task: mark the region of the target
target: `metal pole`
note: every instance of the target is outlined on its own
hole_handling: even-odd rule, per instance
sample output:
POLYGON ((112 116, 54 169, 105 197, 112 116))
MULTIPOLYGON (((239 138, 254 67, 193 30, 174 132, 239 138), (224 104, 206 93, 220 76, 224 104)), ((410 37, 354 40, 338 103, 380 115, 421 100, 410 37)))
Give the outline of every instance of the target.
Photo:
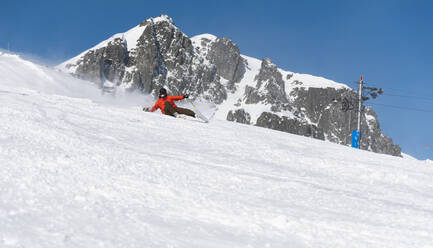
POLYGON ((348 131, 348 136, 347 136, 349 139, 350 140, 346 142, 350 145, 351 141, 350 143, 351 131, 351 109, 349 112, 349 121, 348 121, 349 123, 348 128, 349 126, 348 131))
POLYGON ((358 115, 357 131, 359 132, 358 146, 360 150, 360 144, 361 134, 360 130, 361 124, 361 119, 362 101, 362 96, 363 82, 363 78, 361 75, 359 85, 359 93, 358 91, 359 97, 358 115))
POLYGON ((360 131, 361 119, 362 100, 362 94, 363 84, 363 80, 362 76, 361 76, 359 84, 359 88, 358 92, 359 96, 359 100, 358 113, 358 117, 357 130, 360 131))

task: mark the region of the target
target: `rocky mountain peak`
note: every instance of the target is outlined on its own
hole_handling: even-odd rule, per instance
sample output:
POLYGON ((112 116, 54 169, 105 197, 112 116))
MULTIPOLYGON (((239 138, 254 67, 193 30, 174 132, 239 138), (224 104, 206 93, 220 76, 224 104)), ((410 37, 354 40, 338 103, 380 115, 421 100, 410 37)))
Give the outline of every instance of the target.
MULTIPOLYGON (((59 68, 79 77, 99 84, 102 90, 110 92, 117 87, 129 90, 137 90, 147 94, 155 94, 160 87, 167 87, 172 94, 189 93, 192 98, 198 98, 211 102, 219 107, 216 116, 219 118, 278 130, 343 144, 350 144, 350 131, 348 127, 355 127, 356 115, 348 115, 330 100, 339 96, 357 94, 347 86, 323 78, 281 70, 268 58, 260 60, 241 55, 239 47, 230 38, 220 38, 210 34, 203 34, 190 38, 181 31, 167 15, 162 16, 147 19, 137 26, 125 32, 114 36, 72 59, 61 64, 59 68)), ((400 156, 401 152, 400 148, 381 132, 376 114, 371 110, 367 110, 363 113, 361 149, 400 156)))

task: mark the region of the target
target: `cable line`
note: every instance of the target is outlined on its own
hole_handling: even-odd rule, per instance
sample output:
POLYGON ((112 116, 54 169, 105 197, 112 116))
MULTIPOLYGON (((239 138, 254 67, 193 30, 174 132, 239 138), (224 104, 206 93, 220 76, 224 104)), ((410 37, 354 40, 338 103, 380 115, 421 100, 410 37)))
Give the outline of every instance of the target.
POLYGON ((387 87, 386 85, 385 89, 387 90, 396 91, 405 92, 407 93, 408 91, 413 92, 415 91, 410 91, 410 89, 405 89, 397 88, 387 87))
POLYGON ((433 110, 421 109, 414 108, 408 107, 399 106, 383 104, 373 103, 369 103, 369 104, 381 106, 393 108, 400 109, 415 111, 422 112, 426 112, 433 113, 433 110))
POLYGON ((433 101, 433 98, 421 96, 409 95, 405 95, 393 94, 383 93, 383 95, 389 96, 400 97, 416 99, 420 100, 424 100, 433 101))

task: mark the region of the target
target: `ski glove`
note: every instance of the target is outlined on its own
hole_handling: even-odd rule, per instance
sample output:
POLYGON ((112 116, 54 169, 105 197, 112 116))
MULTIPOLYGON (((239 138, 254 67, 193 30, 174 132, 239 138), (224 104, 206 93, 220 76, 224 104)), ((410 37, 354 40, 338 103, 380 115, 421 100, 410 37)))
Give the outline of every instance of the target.
POLYGON ((187 98, 189 98, 189 96, 190 95, 186 94, 184 95, 184 99, 187 98))

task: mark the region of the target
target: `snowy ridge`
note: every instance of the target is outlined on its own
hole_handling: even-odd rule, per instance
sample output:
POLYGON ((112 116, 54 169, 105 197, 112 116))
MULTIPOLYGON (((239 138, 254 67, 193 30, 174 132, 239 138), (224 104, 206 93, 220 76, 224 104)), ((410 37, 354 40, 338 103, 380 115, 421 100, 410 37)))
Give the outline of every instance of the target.
MULTIPOLYGON (((289 94, 295 88, 307 88, 311 87, 316 88, 325 88, 329 87, 338 89, 343 88, 350 89, 346 84, 340 83, 321 77, 311 75, 307 74, 296 73, 279 69, 279 71, 282 75, 283 79, 286 83, 286 93, 289 94)), ((241 56, 248 62, 248 67, 257 74, 259 72, 261 64, 261 60, 244 55, 241 56)))
MULTIPOLYGON (((307 88, 311 87, 318 88, 325 88, 329 87, 338 89, 342 88, 351 89, 347 85, 340 83, 321 77, 311 75, 307 74, 296 73, 279 69, 279 71, 283 76, 284 81, 285 79, 287 94, 288 94, 295 88, 307 88)), ((201 50, 209 50, 209 46, 202 46, 202 39, 211 41, 209 42, 213 42, 218 38, 211 34, 202 34, 200 35, 196 35, 191 38, 193 45, 201 50)), ((252 73, 256 75, 259 73, 262 61, 258 59, 245 55, 241 55, 247 62, 247 70, 250 74, 252 73)), ((255 86, 253 83, 255 78, 250 75, 243 76, 248 78, 250 83, 249 86, 255 86)))
POLYGON ((145 113, 131 105, 119 104, 112 98, 110 104, 98 100, 108 97, 94 95, 99 89, 87 88, 80 97, 63 94, 62 89, 65 85, 81 84, 79 80, 45 67, 33 64, 14 55, 0 54, 0 166, 2 173, 0 181, 0 247, 213 247, 432 247, 433 222, 430 221, 433 210, 433 198, 430 193, 433 188, 433 168, 431 162, 389 156, 357 150, 331 143, 261 128, 222 121, 215 121, 208 124, 173 118, 154 113, 145 113))
POLYGON ((77 63, 88 51, 92 50, 96 50, 103 47, 107 46, 108 43, 113 41, 119 38, 126 41, 128 51, 131 51, 136 48, 137 41, 143 32, 146 27, 138 25, 123 33, 119 33, 112 36, 108 39, 101 42, 89 49, 84 51, 78 55, 58 65, 57 68, 65 72, 74 73, 76 68, 75 68, 77 63), (76 65, 72 66, 67 67, 67 65, 76 65))
MULTIPOLYGON (((309 87, 316 88, 325 88, 329 87, 338 89, 343 88, 350 89, 347 85, 340 83, 321 77, 310 75, 308 74, 292 73, 290 74, 294 75, 288 80, 289 86, 288 88, 302 87, 309 88, 309 87)), ((286 71, 281 71, 283 75, 287 75, 291 73, 286 71)))
POLYGON ((77 63, 87 52, 91 50, 95 50, 101 48, 105 46, 116 38, 120 38, 124 34, 120 33, 112 36, 108 39, 101 42, 89 49, 84 51, 78 55, 58 65, 57 68, 65 72, 70 73, 74 73, 76 69, 77 63))
MULTIPOLYGON (((255 87, 257 82, 256 82, 255 77, 259 74, 262 62, 261 60, 244 55, 241 56, 246 62, 246 71, 241 81, 237 86, 239 90, 229 95, 228 99, 218 107, 218 111, 216 116, 220 119, 225 119, 229 110, 233 109, 233 105, 237 104, 237 108, 245 109, 251 116, 253 123, 255 123, 258 117, 264 112, 271 112, 271 106, 263 104, 246 104, 243 102, 244 94, 243 90, 246 86, 255 87)), ((282 75, 285 82, 285 86, 287 97, 294 89, 301 88, 307 88, 311 87, 316 88, 325 88, 329 87, 337 89, 351 89, 346 85, 320 77, 304 74, 295 73, 279 69, 279 71, 282 75)), ((202 38, 210 39, 213 37, 206 34, 193 37, 195 42, 192 44, 199 44, 199 40, 202 38)), ((286 111, 276 113, 281 116, 286 116, 290 118, 295 118, 292 112, 286 111)))
MULTIPOLYGON (((123 33, 119 33, 112 36, 106 40, 99 43, 93 47, 84 51, 78 55, 56 66, 63 71, 70 73, 75 73, 75 66, 70 66, 69 69, 66 65, 70 64, 71 65, 75 65, 88 51, 92 50, 96 50, 103 47, 107 46, 108 43, 118 38, 122 39, 122 40, 126 41, 128 51, 131 51, 136 48, 137 42, 147 25, 140 26, 142 25, 138 25, 134 27, 123 33)), ((173 20, 169 17, 165 15, 161 15, 161 16, 153 18, 149 18, 149 21, 156 23, 163 21, 168 21, 173 24, 173 20)))
MULTIPOLYGON (((238 109, 243 109, 251 115, 252 123, 255 123, 258 117, 264 112, 271 112, 271 106, 266 104, 246 104, 243 102, 244 96, 244 90, 246 86, 255 87, 257 83, 255 77, 259 74, 262 61, 258 59, 244 55, 241 55, 246 62, 246 70, 241 82, 237 84, 238 91, 229 94, 227 100, 218 106, 216 117, 221 120, 226 119, 228 111, 232 110, 234 105, 236 105, 238 109)), ((333 81, 328 79, 307 74, 294 73, 289 71, 278 69, 282 75, 285 82, 286 95, 289 96, 292 91, 299 88, 326 88, 328 87, 338 89, 351 89, 347 85, 333 81)), ((217 39, 217 37, 211 34, 201 34, 191 38, 193 46, 201 52, 201 55, 208 65, 209 63, 206 58, 207 53, 210 49, 209 45, 217 39)), ((295 118, 292 112, 286 111, 282 111, 277 113, 280 116, 286 116, 290 118, 295 118)))

